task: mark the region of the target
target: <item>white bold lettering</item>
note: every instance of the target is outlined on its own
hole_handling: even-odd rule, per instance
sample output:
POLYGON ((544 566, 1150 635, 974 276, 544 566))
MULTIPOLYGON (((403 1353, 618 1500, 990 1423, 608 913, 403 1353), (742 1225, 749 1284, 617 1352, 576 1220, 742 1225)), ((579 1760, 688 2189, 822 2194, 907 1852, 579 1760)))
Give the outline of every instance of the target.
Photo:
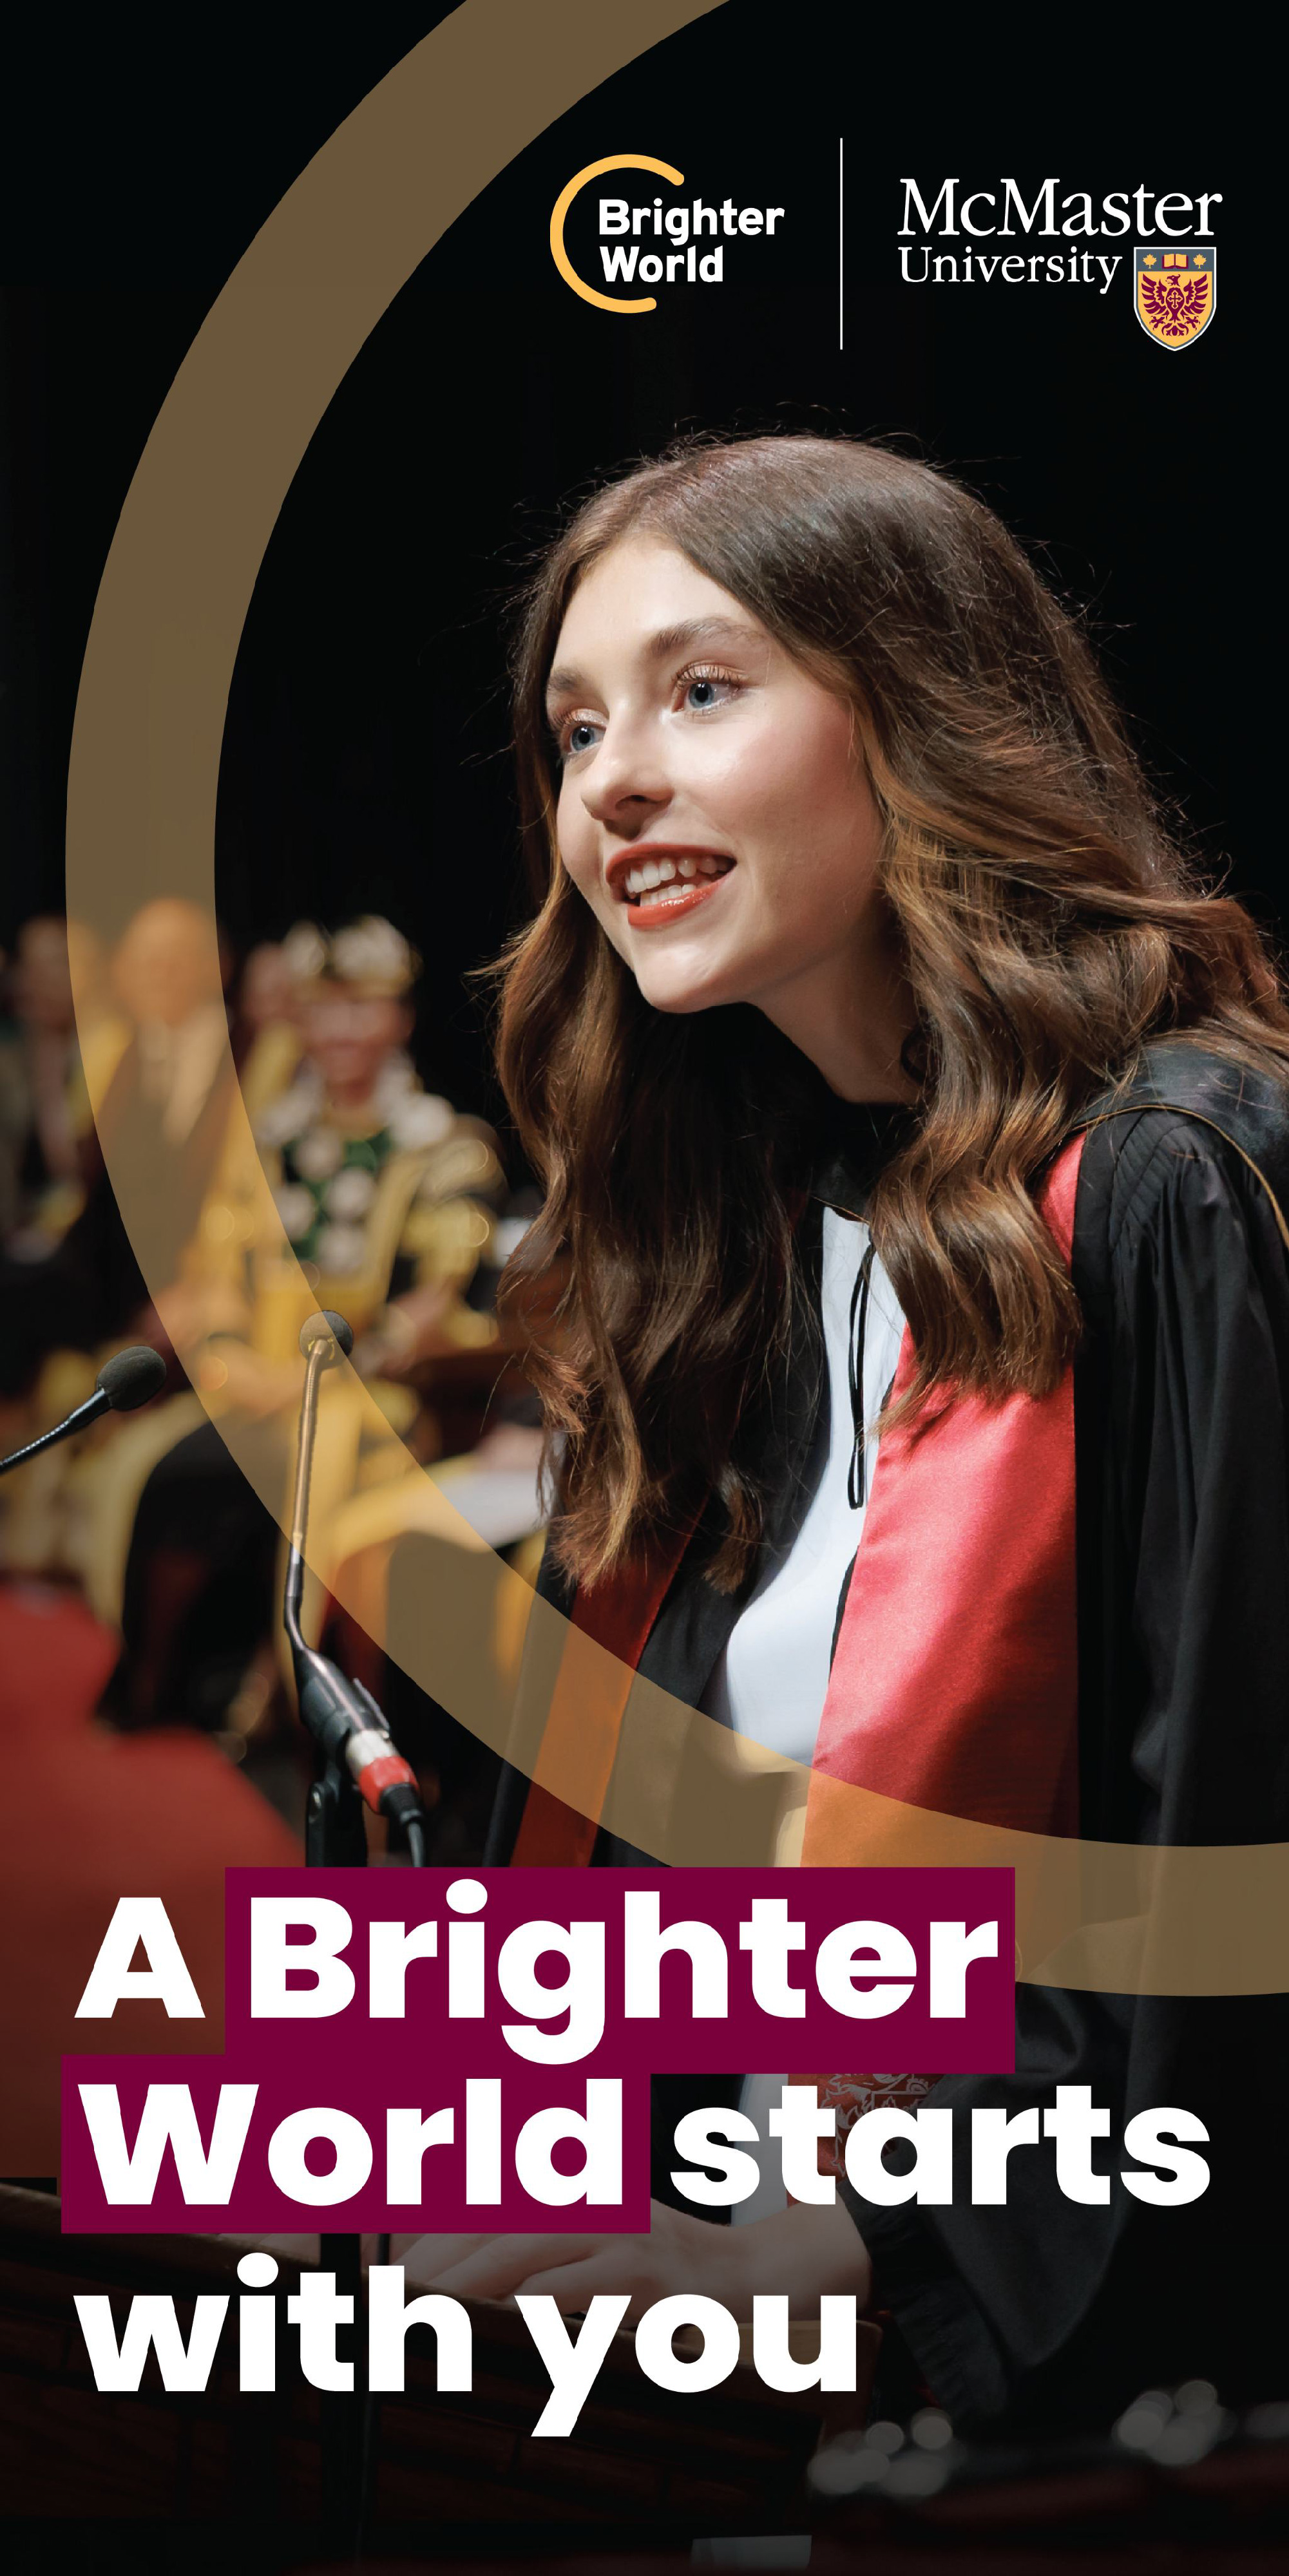
POLYGON ((161 2000, 170 2019, 206 2017, 162 1900, 155 1897, 123 1897, 118 1901, 76 2010, 76 2018, 111 2018, 119 2002, 130 2000, 161 2000), (130 1963, 137 1946, 142 1944, 148 1965, 134 1970, 130 1963))
POLYGON ((1141 2164, 1161 2170, 1137 2173, 1124 2170, 1120 2176, 1126 2190, 1140 2201, 1158 2207, 1179 2207, 1198 2199, 1207 2188, 1210 2177, 1207 2161, 1177 2141, 1208 2144, 1208 2132, 1196 2115, 1178 2107, 1160 2107, 1140 2112, 1127 2121, 1124 2134, 1125 2150, 1141 2164))
POLYGON ((917 1962, 913 1945, 897 1927, 875 1921, 860 1921, 836 1927, 821 1942, 816 1959, 816 1976, 821 1998, 834 2010, 851 2018, 883 2018, 901 2007, 912 1994, 917 1962), (873 1981, 860 1988, 854 1981, 859 1978, 873 1981))
POLYGON ((405 2337, 412 2326, 428 2326, 436 2336, 436 2388, 441 2391, 470 2392, 472 2388, 472 2331, 468 2312, 460 2302, 444 2294, 429 2293, 404 2301, 404 2266, 396 2264, 371 2266, 368 2277, 369 2386, 378 2393, 401 2393, 405 2387, 405 2337))
POLYGON ((231 2197, 258 2092, 257 2085, 221 2085, 208 2150, 202 2142, 190 2088, 185 2084, 149 2084, 132 2151, 126 2145, 117 2085, 81 2084, 78 2090, 105 2198, 111 2206, 149 2206, 155 2195, 163 2156, 170 2145, 184 2200, 191 2206, 226 2206, 231 2197))
POLYGON ((820 2301, 819 2351, 813 2360, 797 2360, 791 2351, 788 2296, 778 2294, 753 2296, 753 2362, 764 2385, 787 2394, 818 2387, 825 2392, 854 2392, 856 2385, 856 2335, 857 2301, 853 2294, 822 2294, 820 2301))
POLYGON ((620 2079, 587 2079, 585 2115, 555 2105, 532 2114, 521 2127, 515 2145, 516 2176, 525 2193, 545 2206, 566 2206, 583 2199, 589 2205, 620 2204, 622 2197, 622 2085, 620 2079), (571 2175, 557 2171, 550 2151, 562 2140, 574 2140, 582 2145, 584 2159, 581 2172, 571 2175))
POLYGON ((602 1922, 580 1921, 567 1926, 540 1919, 517 1926, 503 1942, 498 1959, 498 1980, 505 2003, 534 2022, 547 2021, 567 2012, 567 2027, 561 2032, 533 2028, 521 2023, 503 2023, 502 2034, 514 2053, 534 2063, 569 2064, 591 2054, 603 2037, 605 1998, 605 1928, 602 1922), (536 1977, 537 1962, 551 1954, 564 1958, 567 1971, 559 1986, 547 1986, 536 1977))
POLYGON ((553 2296, 546 2294, 517 2294, 516 2304, 552 2383, 552 2394, 533 2427, 535 2437, 565 2436, 572 2432, 610 2346, 630 2304, 630 2295, 599 2293, 592 2296, 576 2338, 570 2332, 553 2296))
POLYGON ((363 2189, 372 2172, 373 2148, 365 2127, 352 2115, 332 2106, 313 2106, 287 2116, 274 2130, 268 2142, 267 2161, 271 2178, 287 2198, 307 2206, 334 2206, 350 2199, 363 2189), (329 2174, 315 2174, 305 2163, 304 2150, 315 2139, 324 2140, 335 2148, 335 2162, 329 2174))
POLYGON ((675 2125, 674 2149, 697 2167, 716 2167, 720 2178, 713 2181, 706 2172, 674 2171, 670 2179, 687 2200, 702 2206, 733 2206, 751 2197, 759 2183, 759 2167, 755 2158, 730 2141, 741 2139, 756 2145, 759 2133, 749 2116, 735 2109, 712 2106, 690 2111, 675 2125))
POLYGON ((968 1933, 965 1921, 933 1921, 930 1934, 929 2015, 934 2018, 965 2018, 966 2009, 965 1988, 967 1967, 978 1959, 996 1959, 998 1955, 998 1922, 982 1922, 968 1933))
POLYGON ((636 2328, 635 2347, 638 2364, 654 2385, 680 2393, 700 2393, 721 2384, 736 2368, 740 2355, 739 2328, 731 2312, 713 2298, 688 2293, 662 2299, 645 2310, 636 2328), (672 2339, 681 2328, 697 2328, 704 2340, 699 2353, 676 2356, 672 2339))
POLYGON ((347 1910, 332 1898, 300 1896, 251 1899, 251 2017, 269 2019, 312 2019, 329 2017, 345 2009, 354 1997, 355 1979, 349 1967, 338 1955, 352 1937, 352 1922, 347 1910), (287 1974, 304 1971, 314 1980, 308 1988, 287 1988, 287 1974), (301 1943, 288 1943, 286 1935, 292 1929, 305 1931, 312 1937, 301 1943))
POLYGON ((98 2391, 108 2393, 137 2392, 150 2349, 154 2349, 165 2390, 178 2393, 198 2393, 206 2388, 229 2302, 228 2295, 200 2295, 195 2299, 192 2328, 186 2346, 178 2324, 173 2296, 136 2295, 131 2301, 118 2349, 110 2299, 105 2295, 74 2294, 74 2303, 98 2391))
POLYGON ((628 1891, 623 1908, 624 2017, 654 2019, 661 2017, 660 1964, 663 1957, 679 1951, 688 1956, 691 1967, 690 2017, 694 2019, 724 2019, 728 2011, 728 1962, 723 1938, 713 1925, 699 1920, 678 1921, 660 1930, 660 1896, 656 1890, 628 1891))
POLYGON ((914 2114, 900 2108, 876 2109, 860 2116, 846 2134, 844 2153, 847 2176, 858 2195, 880 2206, 898 2206, 913 2200, 920 2205, 945 2206, 952 2203, 952 2112, 947 2109, 920 2110, 914 2114), (916 2155, 911 2171, 898 2176, 888 2171, 882 2161, 883 2149, 896 2138, 911 2140, 916 2155))

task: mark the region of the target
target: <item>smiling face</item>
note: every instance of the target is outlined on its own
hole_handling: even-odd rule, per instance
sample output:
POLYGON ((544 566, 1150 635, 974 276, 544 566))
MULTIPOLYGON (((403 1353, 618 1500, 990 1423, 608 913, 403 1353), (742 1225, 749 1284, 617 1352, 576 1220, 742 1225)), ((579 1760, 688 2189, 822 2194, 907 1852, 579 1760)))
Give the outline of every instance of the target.
POLYGON ((877 883, 883 824, 864 772, 850 706, 797 663, 744 606, 664 540, 640 535, 615 544, 584 574, 567 607, 555 652, 547 700, 562 762, 557 819, 560 859, 654 1008, 678 1014, 730 1003, 754 1003, 814 1060, 836 1088, 851 1098, 906 1097, 898 1050, 912 1019, 893 954, 889 916, 877 883))

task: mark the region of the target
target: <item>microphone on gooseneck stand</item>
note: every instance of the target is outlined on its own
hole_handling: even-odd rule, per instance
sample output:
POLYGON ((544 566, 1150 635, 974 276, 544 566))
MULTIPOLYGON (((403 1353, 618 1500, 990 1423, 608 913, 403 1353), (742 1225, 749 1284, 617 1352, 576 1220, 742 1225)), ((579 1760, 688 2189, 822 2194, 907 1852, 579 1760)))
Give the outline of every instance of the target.
POLYGON ((300 1714, 319 1754, 319 1772, 310 1793, 306 1826, 306 1861, 313 1865, 351 1865, 366 1860, 365 1838, 355 1790, 372 1810, 403 1827, 413 1865, 426 1864, 426 1821, 415 1772, 396 1750, 382 1711, 362 1683, 345 1676, 333 1661, 308 1646, 300 1628, 309 1491, 320 1378, 353 1348, 353 1332, 343 1316, 326 1309, 307 1320, 299 1335, 307 1366, 300 1419, 291 1534, 283 1604, 284 1624, 292 1651, 300 1714))
MULTIPOLYGON (((321 1376, 353 1349, 353 1330, 338 1312, 326 1309, 306 1320, 299 1342, 306 1359, 283 1615, 292 1654, 301 1720, 313 1738, 317 1763, 306 1809, 306 1866, 362 1866, 368 1857, 359 1795, 375 1810, 403 1826, 413 1865, 426 1865, 426 1824, 415 1774, 395 1749, 382 1711, 363 1685, 346 1677, 332 1661, 308 1646, 300 1627, 310 1478, 321 1376)), ((355 2564, 361 2564, 378 2444, 374 2398, 360 2349, 353 2357, 353 2394, 324 2392, 321 2400, 323 2518, 354 2534, 355 2564)), ((361 2239, 354 2234, 322 2234, 319 2240, 321 2270, 332 2273, 337 2293, 358 2320, 362 2293, 361 2239)), ((389 2238, 381 2236, 377 2259, 389 2262, 389 2238)))
POLYGON ((98 1372, 94 1394, 56 1426, 0 1462, 0 1476, 12 1471, 51 1447, 88 1428, 110 1410, 131 1411, 150 1401, 160 1391, 166 1376, 166 1364, 155 1348, 139 1344, 113 1355, 98 1372))

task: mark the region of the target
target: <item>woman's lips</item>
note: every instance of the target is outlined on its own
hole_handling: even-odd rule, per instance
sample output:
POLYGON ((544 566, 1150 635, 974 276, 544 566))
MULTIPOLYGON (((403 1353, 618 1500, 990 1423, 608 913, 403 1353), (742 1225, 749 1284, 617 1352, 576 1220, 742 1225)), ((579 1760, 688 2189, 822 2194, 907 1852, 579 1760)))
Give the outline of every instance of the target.
POLYGON ((634 931, 662 929, 689 915, 716 896, 733 872, 731 868, 724 876, 693 882, 680 881, 654 891, 645 899, 627 899, 625 907, 628 925, 634 931))
POLYGON ((614 869, 631 928, 663 928, 690 913, 713 894, 736 864, 728 854, 689 846, 650 843, 638 849, 625 869, 614 869))

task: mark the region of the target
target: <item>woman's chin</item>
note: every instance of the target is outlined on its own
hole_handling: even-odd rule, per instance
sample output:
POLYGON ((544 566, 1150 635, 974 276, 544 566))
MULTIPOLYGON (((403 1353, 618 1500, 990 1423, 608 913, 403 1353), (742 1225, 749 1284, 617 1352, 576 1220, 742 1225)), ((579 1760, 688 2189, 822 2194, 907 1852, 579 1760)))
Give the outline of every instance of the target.
POLYGON ((637 977, 643 997, 652 1008, 667 1015, 687 1015, 743 999, 741 988, 726 975, 706 974, 637 977))
POLYGON ((682 950, 679 929, 668 936, 677 942, 665 955, 658 953, 663 943, 638 939, 635 953, 629 959, 643 998, 653 1009, 672 1015, 682 1015, 743 1002, 758 979, 754 964, 744 956, 714 955, 710 941, 687 940, 682 950), (640 954, 647 946, 649 955, 640 954))

